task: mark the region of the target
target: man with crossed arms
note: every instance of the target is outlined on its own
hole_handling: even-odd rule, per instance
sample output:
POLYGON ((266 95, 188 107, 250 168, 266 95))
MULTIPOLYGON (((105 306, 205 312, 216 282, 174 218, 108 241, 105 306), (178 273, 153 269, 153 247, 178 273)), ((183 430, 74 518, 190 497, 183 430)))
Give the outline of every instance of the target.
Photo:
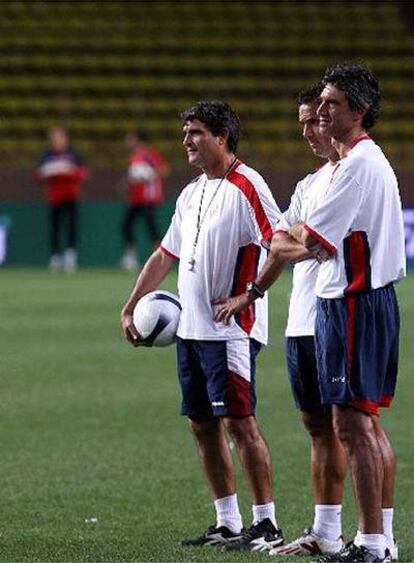
MULTIPOLYGON (((331 409, 325 409, 325 413, 312 412, 320 399, 316 370, 312 366, 314 363, 312 343, 305 338, 288 338, 288 366, 296 401, 302 411, 303 420, 312 437, 312 479, 315 493, 315 520, 311 529, 306 530, 301 538, 271 552, 274 555, 298 555, 307 553, 331 553, 336 550, 339 552, 342 544, 340 536, 340 500, 342 495, 345 467, 341 442, 332 425, 331 409)), ((377 416, 370 416, 373 431, 384 463, 384 481, 382 486, 382 518, 386 544, 390 557, 396 559, 398 556, 396 545, 394 544, 392 529, 395 456, 377 416)), ((286 234, 276 233, 272 245, 272 254, 257 280, 257 298, 263 289, 267 289, 278 276, 287 260, 297 260, 306 256, 301 256, 301 249, 286 234)), ((377 534, 361 534, 360 530, 351 546, 343 550, 341 555, 335 555, 335 560, 383 560, 382 553, 369 551, 371 545, 366 546, 367 536, 376 536, 377 534)), ((241 296, 227 302, 227 311, 218 315, 217 320, 228 320, 232 314, 242 308, 246 302, 251 302, 252 294, 241 296)), ((391 366, 388 370, 386 381, 381 392, 385 393, 388 403, 395 387, 395 368, 391 366)), ((285 214, 285 221, 294 220, 295 202, 300 194, 299 186, 288 212, 285 214)), ((313 240, 313 245, 307 245, 325 259, 327 250, 332 251, 325 247, 315 246, 319 239, 313 240)), ((394 198, 394 209, 397 216, 401 210, 398 209, 399 199, 395 192, 395 186, 391 186, 390 192, 394 198)), ((290 313, 299 310, 295 307, 295 299, 300 299, 300 292, 294 287, 290 313)), ((322 206, 324 197, 330 189, 329 180, 320 194, 322 206)), ((356 400, 355 408, 373 406, 362 399, 362 403, 356 400)), ((395 338, 389 353, 389 358, 395 358, 395 338)), ((405 261, 401 259, 401 236, 397 237, 397 246, 400 246, 400 265, 405 261)), ((319 212, 316 201, 314 212, 309 214, 311 217, 319 212)), ((300 219, 308 222, 309 216, 304 215, 300 219)), ((377 541, 376 537, 368 537, 368 544, 371 540, 377 541)), ((300 232, 301 226, 297 227, 299 237, 304 234, 300 232)), ((379 402, 381 406, 386 406, 383 398, 379 402)), ((289 319, 288 332, 293 328, 290 325, 291 314, 289 319)), ((403 266, 398 275, 403 275, 403 266)), ((362 518, 359 526, 365 525, 362 518)), ((311 146, 315 153, 314 147, 308 137, 311 146)), ((327 128, 323 132, 327 138, 327 128)), ((295 228, 289 232, 295 234, 295 228)), ((355 117, 355 110, 350 112, 355 117)), ((298 278, 297 274, 294 279, 294 283, 298 278)), ((304 267, 299 264, 295 268, 304 267)))

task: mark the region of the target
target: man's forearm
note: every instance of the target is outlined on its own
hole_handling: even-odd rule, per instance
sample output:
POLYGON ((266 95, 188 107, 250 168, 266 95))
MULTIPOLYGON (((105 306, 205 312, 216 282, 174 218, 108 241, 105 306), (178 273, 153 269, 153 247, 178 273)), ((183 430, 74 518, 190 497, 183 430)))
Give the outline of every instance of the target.
POLYGON ((279 257, 276 257, 269 253, 268 257, 261 271, 257 277, 255 281, 256 285, 259 287, 262 292, 267 291, 271 286, 280 276, 284 269, 284 268, 288 261, 287 260, 283 260, 279 257))
POLYGON ((279 277, 288 262, 295 262, 312 257, 311 253, 301 244, 294 240, 288 233, 278 232, 273 237, 270 252, 266 261, 260 273, 255 282, 262 291, 266 291, 279 277))
POLYGON ((320 264, 328 260, 336 253, 336 249, 331 245, 322 242, 315 237, 310 229, 306 227, 305 223, 299 223, 292 226, 289 231, 289 235, 307 249, 312 257, 314 257, 320 264))
POLYGON ((313 237, 305 227, 305 223, 297 223, 290 228, 289 233, 290 236, 299 243, 309 249, 313 248, 314 246, 318 244, 318 240, 313 237))
POLYGON ((150 257, 145 264, 137 279, 134 287, 128 299, 123 308, 124 311, 132 312, 138 301, 145 295, 150 292, 155 290, 167 275, 175 261, 174 259, 167 255, 158 248, 150 257))

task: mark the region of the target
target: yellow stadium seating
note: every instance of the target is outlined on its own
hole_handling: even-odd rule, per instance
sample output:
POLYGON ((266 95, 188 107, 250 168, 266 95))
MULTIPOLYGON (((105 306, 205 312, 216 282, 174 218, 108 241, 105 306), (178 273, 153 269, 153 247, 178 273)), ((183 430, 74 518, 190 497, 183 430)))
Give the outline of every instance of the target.
POLYGON ((173 163, 182 163, 180 111, 201 98, 221 97, 232 103, 241 116, 245 133, 241 154, 260 165, 287 168, 307 166, 313 161, 304 148, 296 121, 295 98, 297 91, 317 80, 327 65, 339 61, 363 61, 375 71, 383 87, 383 115, 375 130, 375 137, 386 146, 396 164, 405 170, 414 170, 414 159, 406 157, 414 152, 414 99, 411 94, 414 68, 414 40, 407 27, 397 2, 377 1, 210 1, 43 1, 19 2, 4 0, 0 3, 0 129, 5 157, 8 162, 30 163, 43 148, 47 126, 60 122, 68 126, 78 147, 86 152, 89 162, 100 165, 110 162, 114 166, 121 166, 125 157, 122 141, 126 131, 136 127, 143 128, 173 163))

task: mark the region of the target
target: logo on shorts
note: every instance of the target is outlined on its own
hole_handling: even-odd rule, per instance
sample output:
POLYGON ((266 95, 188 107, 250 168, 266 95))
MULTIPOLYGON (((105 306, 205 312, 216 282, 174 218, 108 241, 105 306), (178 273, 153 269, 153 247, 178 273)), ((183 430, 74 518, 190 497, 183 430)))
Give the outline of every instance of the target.
POLYGON ((212 403, 211 403, 213 407, 224 407, 225 405, 226 404, 222 401, 212 401, 212 403))
POLYGON ((345 383, 345 377, 343 376, 341 377, 335 377, 331 378, 331 382, 334 383, 345 383))

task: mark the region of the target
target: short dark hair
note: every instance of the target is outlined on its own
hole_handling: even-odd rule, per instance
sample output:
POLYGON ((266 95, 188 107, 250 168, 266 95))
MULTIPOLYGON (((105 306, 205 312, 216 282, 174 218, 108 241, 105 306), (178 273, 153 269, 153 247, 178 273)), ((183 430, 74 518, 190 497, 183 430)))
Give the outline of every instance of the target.
POLYGON ((321 82, 313 85, 307 89, 304 89, 299 92, 297 96, 297 102, 299 105, 312 103, 318 101, 321 93, 323 89, 323 86, 321 82))
POLYGON ((368 130, 373 127, 379 117, 381 93, 378 81, 370 70, 365 66, 358 64, 334 64, 327 68, 322 79, 322 85, 332 84, 344 92, 350 108, 353 110, 367 110, 362 121, 362 126, 368 130))
POLYGON ((192 107, 181 113, 181 118, 183 122, 192 121, 196 119, 205 124, 214 136, 225 135, 227 132, 227 143, 228 149, 232 152, 236 151, 240 135, 240 128, 241 130, 240 120, 238 116, 228 103, 218 100, 211 100, 203 101, 198 102, 192 107))

